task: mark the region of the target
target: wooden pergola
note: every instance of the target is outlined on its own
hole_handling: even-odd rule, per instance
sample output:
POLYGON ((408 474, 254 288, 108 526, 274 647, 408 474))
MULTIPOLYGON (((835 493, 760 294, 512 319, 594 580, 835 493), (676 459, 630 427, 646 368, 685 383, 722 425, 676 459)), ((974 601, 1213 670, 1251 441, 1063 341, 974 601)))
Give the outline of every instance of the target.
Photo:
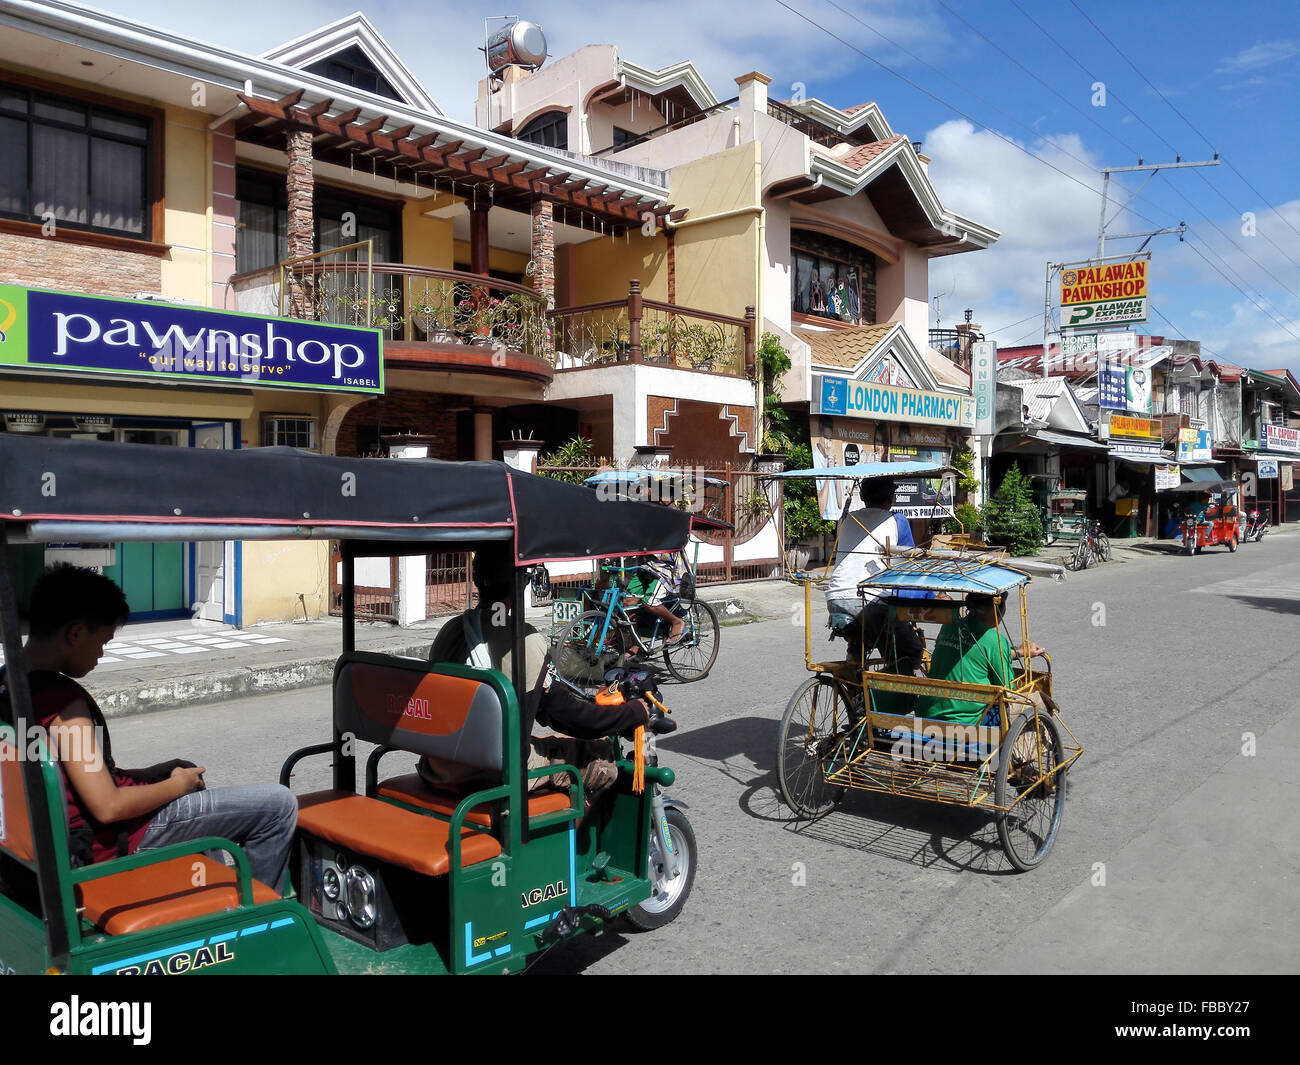
POLYGON ((315 160, 366 170, 378 176, 447 190, 457 196, 474 200, 482 211, 488 204, 527 213, 539 199, 563 208, 566 217, 615 235, 643 226, 651 215, 658 229, 666 217, 676 222, 687 213, 648 195, 618 187, 614 174, 603 184, 599 178, 564 172, 561 160, 548 167, 523 157, 524 144, 519 153, 497 152, 433 128, 423 131, 413 122, 389 128, 389 115, 382 114, 363 120, 363 110, 356 106, 332 115, 333 98, 303 106, 304 89, 273 101, 246 94, 238 96, 249 112, 235 122, 237 139, 282 150, 291 134, 309 132, 315 160))

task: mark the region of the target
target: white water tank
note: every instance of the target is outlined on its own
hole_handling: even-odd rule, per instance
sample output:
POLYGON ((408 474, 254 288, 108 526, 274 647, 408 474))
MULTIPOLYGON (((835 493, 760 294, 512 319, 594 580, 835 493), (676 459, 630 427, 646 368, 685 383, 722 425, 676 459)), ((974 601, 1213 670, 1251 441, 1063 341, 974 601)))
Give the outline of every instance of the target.
POLYGON ((538 69, 546 59, 546 40, 539 26, 529 21, 520 20, 506 25, 488 38, 486 49, 487 64, 491 73, 496 74, 507 66, 514 65, 533 70, 538 69))

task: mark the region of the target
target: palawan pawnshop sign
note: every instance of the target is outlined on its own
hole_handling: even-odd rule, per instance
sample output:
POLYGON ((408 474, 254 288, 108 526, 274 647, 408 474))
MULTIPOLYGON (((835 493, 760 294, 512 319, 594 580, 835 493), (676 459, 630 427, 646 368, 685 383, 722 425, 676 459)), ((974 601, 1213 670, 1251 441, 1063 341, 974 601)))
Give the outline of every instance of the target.
POLYGON ((379 330, 269 317, 149 301, 113 299, 0 285, 0 367, 83 374, 132 375, 188 383, 383 393, 382 336, 379 330))

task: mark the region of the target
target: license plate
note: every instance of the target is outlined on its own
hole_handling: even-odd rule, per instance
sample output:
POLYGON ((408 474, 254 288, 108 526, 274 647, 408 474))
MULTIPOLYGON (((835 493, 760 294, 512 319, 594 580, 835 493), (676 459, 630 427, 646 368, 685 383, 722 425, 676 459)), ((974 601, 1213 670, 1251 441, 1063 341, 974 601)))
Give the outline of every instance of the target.
POLYGON ((577 619, 581 612, 581 603, 576 600, 566 600, 562 601, 553 601, 552 606, 552 622, 556 625, 567 624, 577 619))

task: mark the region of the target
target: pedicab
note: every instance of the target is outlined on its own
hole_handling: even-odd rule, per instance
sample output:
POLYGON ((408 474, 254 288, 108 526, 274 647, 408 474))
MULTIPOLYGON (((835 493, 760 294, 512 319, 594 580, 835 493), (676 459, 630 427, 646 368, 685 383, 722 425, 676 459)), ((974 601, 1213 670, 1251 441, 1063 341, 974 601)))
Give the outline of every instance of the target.
POLYGON ((1168 495, 1205 496, 1204 501, 1189 504, 1189 512, 1182 522, 1183 550, 1187 555, 1199 554, 1205 547, 1223 545, 1231 552, 1235 552, 1241 539, 1240 516, 1235 500, 1239 485, 1231 479, 1207 482, 1189 482, 1167 490, 1168 495))
MULTIPOLYGON (((1030 573, 988 554, 904 548, 886 553, 881 569, 860 583, 859 590, 887 606, 889 638, 881 655, 862 645, 857 656, 838 661, 815 660, 812 648, 812 580, 804 580, 804 665, 812 674, 789 699, 779 729, 778 773, 781 796, 796 819, 814 819, 829 813, 851 789, 985 811, 995 819, 999 840, 1013 868, 1024 872, 1042 863, 1055 841, 1065 805, 1067 771, 1084 750, 1063 722, 1052 693, 1051 659, 1042 652, 1040 666, 1003 664, 1004 684, 972 683, 928 676, 934 626, 955 625, 963 617, 968 596, 1019 597, 1020 639, 1003 644, 1029 651, 1026 591, 1030 573), (921 639, 921 675, 898 672, 897 626, 907 626, 921 639), (974 709, 963 722, 924 716, 935 700, 952 700, 974 709), (915 598, 918 593, 947 598, 915 598)), ((834 477, 857 480, 895 476, 888 463, 784 473, 779 477, 834 477)), ((848 636, 858 622, 849 616, 831 614, 832 634, 848 636)))
MULTIPOLYGON (((603 504, 587 489, 507 469, 501 463, 337 458, 282 448, 211 451, 0 435, 0 623, 10 696, 0 708, 0 973, 466 973, 519 971, 534 955, 578 933, 601 932, 620 916, 637 929, 657 928, 678 916, 691 890, 696 866, 695 836, 679 805, 661 793, 675 781, 672 769, 658 764, 653 735, 619 739, 618 779, 588 812, 576 767, 555 765, 529 771, 523 609, 529 567, 545 561, 671 551, 687 542, 690 515, 640 503, 603 504), (7 548, 10 543, 232 540, 319 539, 339 541, 343 588, 342 651, 334 670, 331 723, 322 742, 303 747, 288 735, 281 783, 292 784, 296 766, 310 757, 331 759, 331 788, 298 796, 300 820, 285 891, 252 880, 245 854, 232 841, 211 837, 76 868, 70 862, 60 769, 41 739, 24 726, 32 717, 7 548), (501 542, 511 543, 516 566, 512 610, 513 674, 355 650, 355 560, 501 542), (433 791, 409 768, 425 754, 494 775, 501 783, 469 792, 433 791), (229 852, 234 869, 204 855, 229 852), (396 758, 405 774, 380 774, 396 758), (551 786, 528 790, 533 778, 546 778, 551 786), (363 758, 357 741, 374 746, 363 758)), ((613 702, 653 687, 644 675, 616 674, 604 698, 613 702)))

